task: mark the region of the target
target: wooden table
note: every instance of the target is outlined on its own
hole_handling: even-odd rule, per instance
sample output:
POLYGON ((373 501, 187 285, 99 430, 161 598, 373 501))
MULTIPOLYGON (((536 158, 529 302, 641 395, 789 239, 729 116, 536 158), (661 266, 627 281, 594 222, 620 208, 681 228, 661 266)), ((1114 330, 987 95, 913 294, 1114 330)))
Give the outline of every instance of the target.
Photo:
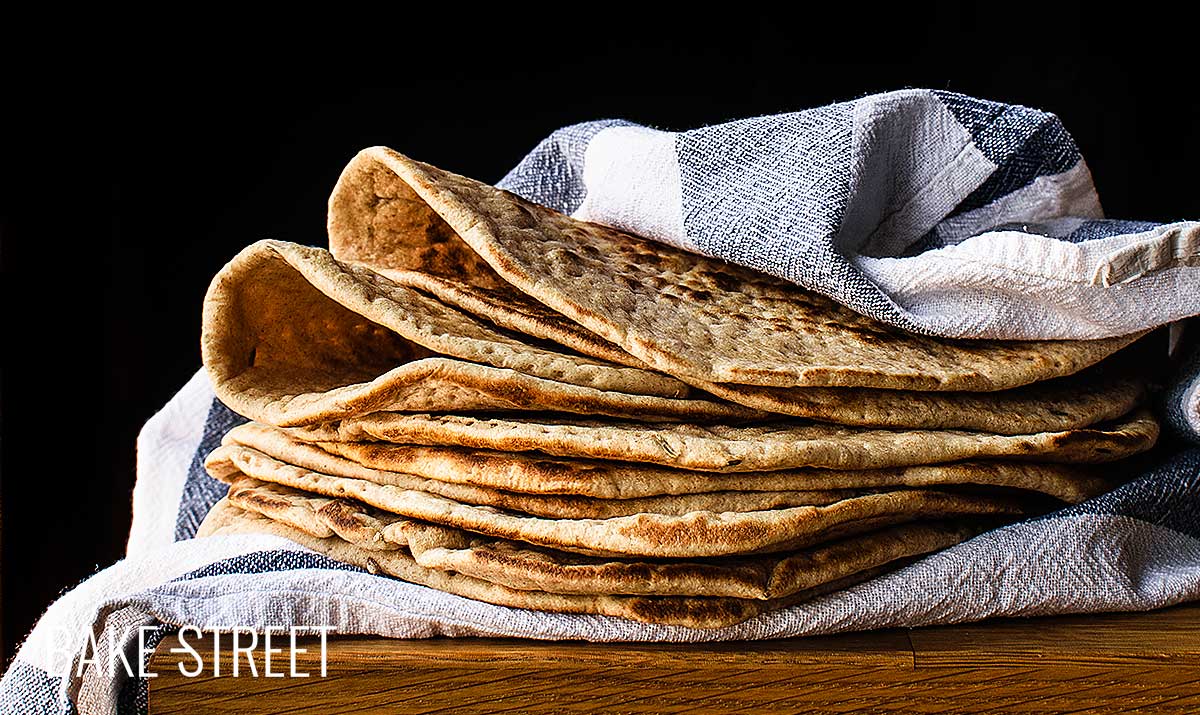
POLYGON ((182 677, 177 666, 195 667, 193 658, 168 652, 179 643, 174 637, 163 641, 151 661, 150 714, 242 713, 525 713, 617 712, 621 713, 750 712, 911 713, 1200 713, 1200 603, 1150 613, 995 620, 970 625, 891 630, 802 639, 705 645, 603 644, 495 639, 388 640, 368 637, 329 637, 326 678, 319 677, 319 642, 313 637, 302 642, 310 651, 297 657, 297 671, 313 673, 304 679, 229 678, 229 657, 223 658, 222 677, 182 677))

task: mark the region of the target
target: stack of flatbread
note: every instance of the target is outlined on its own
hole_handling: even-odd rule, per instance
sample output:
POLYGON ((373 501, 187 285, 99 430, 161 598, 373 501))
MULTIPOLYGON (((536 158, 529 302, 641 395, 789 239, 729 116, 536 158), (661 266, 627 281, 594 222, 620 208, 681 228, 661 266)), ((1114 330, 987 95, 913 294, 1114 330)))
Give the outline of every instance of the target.
POLYGON ((1147 450, 1157 438, 1158 424, 1141 407, 1144 385, 1116 353, 1140 336, 1084 342, 955 341, 905 333, 778 279, 560 214, 477 182, 378 148, 364 151, 345 170, 329 202, 330 251, 268 240, 248 247, 215 277, 204 306, 203 357, 220 399, 253 421, 231 431, 206 461, 210 475, 231 485, 200 533, 270 532, 376 572, 492 603, 560 612, 596 613, 666 624, 716 628, 853 584, 999 525, 1087 498, 1111 487, 1092 466, 1147 450))

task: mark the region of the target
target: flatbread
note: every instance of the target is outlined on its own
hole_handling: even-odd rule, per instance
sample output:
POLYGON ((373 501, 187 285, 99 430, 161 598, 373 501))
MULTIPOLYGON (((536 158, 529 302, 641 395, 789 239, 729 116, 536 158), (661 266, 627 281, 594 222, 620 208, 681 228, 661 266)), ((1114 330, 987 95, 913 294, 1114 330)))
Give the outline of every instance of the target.
POLYGON ((421 491, 465 503, 549 518, 582 519, 598 519, 646 513, 681 515, 696 511, 754 511, 810 505, 824 505, 879 490, 855 489, 754 491, 713 491, 690 494, 664 495, 627 499, 598 499, 590 497, 555 495, 531 495, 458 483, 426 479, 407 474, 372 470, 327 453, 313 446, 300 446, 284 451, 286 456, 262 452, 242 445, 231 444, 220 447, 208 456, 206 463, 215 475, 229 470, 253 471, 255 462, 266 458, 320 473, 383 484, 399 489, 421 491))
POLYGON ((395 516, 346 500, 332 500, 244 477, 231 486, 227 499, 232 505, 261 514, 320 538, 335 535, 371 552, 405 548, 422 567, 455 572, 517 589, 578 594, 616 594, 672 596, 715 596, 761 599, 779 598, 900 559, 944 549, 982 532, 983 526, 949 522, 922 522, 893 527, 801 551, 775 555, 683 561, 601 559, 480 536, 461 531, 395 516), (297 518, 295 511, 307 508, 310 514, 297 518))
POLYGON ((364 266, 340 264, 325 250, 266 240, 246 248, 217 275, 206 299, 202 340, 204 359, 219 397, 238 412, 271 424, 293 426, 358 416, 375 411, 426 412, 541 411, 685 421, 763 418, 768 411, 854 425, 968 429, 1014 434, 1079 427, 1124 414, 1140 400, 1144 391, 1140 381, 1099 373, 989 395, 844 388, 764 388, 681 380, 629 364, 641 361, 579 327, 511 290, 498 297, 445 279, 409 271, 376 272, 364 266), (621 358, 625 365, 586 355, 621 358), (565 341, 568 348, 548 341, 549 337, 565 341), (568 347, 590 351, 582 356, 568 347))
POLYGON ((997 392, 926 392, 845 387, 837 388, 780 388, 722 384, 691 380, 694 386, 725 400, 762 411, 848 425, 929 429, 959 429, 1010 435, 1075 429, 1122 417, 1144 401, 1146 389, 1143 379, 1130 376, 1121 376, 1092 368, 1076 375, 997 392))
MULTIPOLYGON (((678 470, 642 464, 588 460, 556 459, 528 453, 510 453, 452 447, 338 442, 308 443, 295 439, 285 431, 252 422, 231 429, 223 439, 223 445, 248 447, 283 462, 319 472, 434 493, 456 500, 543 516, 567 518, 601 518, 644 512, 683 514, 689 511, 713 509, 717 504, 734 504, 737 512, 806 504, 824 503, 846 497, 851 490, 958 485, 981 485, 1037 491, 1073 504, 1110 490, 1113 485, 1090 469, 1079 466, 1006 461, 974 462, 869 470, 804 469, 732 474, 678 470)), ((210 462, 238 460, 222 455, 211 457, 210 462)))
MULTIPOLYGON (((963 429, 1005 434, 1025 434, 1082 427, 1125 415, 1145 398, 1145 384, 1126 369, 1090 369, 1076 375, 1004 391, 983 393, 897 390, 845 387, 765 387, 709 382, 680 374, 681 380, 716 397, 757 410, 850 425, 936 429, 963 429)), ((481 289, 437 275, 376 267, 379 272, 395 282, 429 293, 439 300, 499 326, 589 355, 624 365, 646 367, 641 360, 512 289, 481 289)))
POLYGON ((923 390, 994 391, 1075 373, 1134 341, 1140 334, 1103 340, 1016 342, 954 340, 915 335, 862 316, 823 297, 767 275, 569 217, 484 184, 407 158, 383 146, 362 150, 344 170, 329 200, 328 226, 331 249, 338 258, 399 270, 417 270, 497 290, 509 285, 664 373, 710 382, 777 387, 846 386, 923 390))
POLYGON ((540 417, 477 418, 468 416, 379 413, 328 424, 290 430, 290 434, 305 441, 334 442, 382 441, 403 444, 443 445, 516 452, 536 451, 555 456, 648 463, 691 470, 722 472, 754 472, 810 467, 841 469, 874 469, 1001 457, 1063 463, 1095 463, 1111 461, 1150 449, 1158 438, 1159 426, 1147 410, 1139 410, 1120 420, 1082 429, 1014 436, 954 431, 887 430, 846 427, 794 420, 755 425, 709 425, 580 420, 571 421, 540 417))
POLYGON ((508 409, 541 410, 696 420, 761 417, 764 413, 712 399, 689 399, 692 388, 668 376, 533 345, 499 331, 416 290, 399 285, 364 268, 339 264, 324 250, 265 240, 246 248, 217 274, 208 290, 203 316, 202 353, 218 397, 234 410, 253 419, 279 425, 309 424, 382 410, 457 411, 508 409))
POLYGON ((383 573, 410 582, 453 594, 498 605, 549 612, 605 615, 654 624, 702 628, 716 628, 734 625, 765 612, 782 608, 828 593, 846 588, 884 573, 889 567, 878 567, 779 599, 763 600, 752 599, 554 594, 538 591, 512 589, 480 579, 419 566, 405 550, 385 551, 368 551, 339 538, 318 538, 284 524, 236 508, 223 499, 210 511, 197 536, 265 534, 283 537, 336 560, 357 566, 373 573, 383 573))
POLYGON ((232 484, 245 477, 327 497, 352 499, 388 513, 498 538, 601 556, 644 556, 662 558, 687 558, 787 551, 885 526, 923 519, 1018 516, 1038 509, 1037 502, 1016 496, 980 493, 955 493, 931 489, 911 489, 872 493, 822 505, 744 512, 713 510, 674 515, 645 513, 601 519, 548 519, 459 502, 427 492, 318 473, 261 455, 232 465, 223 462, 227 452, 210 461, 210 475, 232 484))
POLYGON ((377 262, 361 264, 398 284, 415 289, 436 297, 439 301, 508 330, 568 348, 578 353, 609 362, 648 370, 646 364, 626 351, 557 313, 505 283, 485 289, 459 280, 423 272, 390 269, 377 262))

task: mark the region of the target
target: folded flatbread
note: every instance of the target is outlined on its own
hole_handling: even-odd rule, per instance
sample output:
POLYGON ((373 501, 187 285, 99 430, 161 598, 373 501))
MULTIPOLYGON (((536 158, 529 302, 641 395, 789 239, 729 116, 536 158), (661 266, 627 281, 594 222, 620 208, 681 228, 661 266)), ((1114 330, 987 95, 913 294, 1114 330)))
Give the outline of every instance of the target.
POLYGON ((647 423, 583 420, 570 421, 539 416, 483 418, 449 415, 378 413, 317 426, 290 429, 288 434, 305 441, 332 442, 382 441, 402 444, 441 445, 516 452, 535 451, 555 456, 648 463, 693 470, 723 472, 753 472, 810 467, 841 469, 874 469, 1001 457, 1063 463, 1095 463, 1111 461, 1150 449, 1158 438, 1159 426, 1149 412, 1141 409, 1117 421, 1075 430, 1011 436, 959 431, 884 430, 840 426, 794 420, 753 425, 647 423))
POLYGON ((531 453, 478 450, 456 447, 388 444, 377 442, 304 442, 277 428, 250 422, 230 431, 209 461, 212 469, 221 462, 240 469, 258 453, 307 470, 437 494, 459 501, 543 516, 566 518, 602 518, 641 512, 674 513, 711 509, 717 504, 736 504, 735 512, 834 501, 856 490, 971 485, 1038 491, 1071 504, 1111 490, 1112 482, 1095 474, 1095 469, 1070 465, 1009 461, 971 462, 866 470, 834 470, 814 468, 752 473, 720 473, 678 470, 646 464, 547 457, 531 453))
POLYGON ((764 418, 769 411, 845 424, 931 428, 969 428, 998 433, 1026 433, 1083 426, 1125 414, 1144 396, 1141 381, 1105 370, 999 393, 949 393, 851 388, 789 388, 725 385, 689 379, 693 385, 661 373, 575 352, 580 346, 607 357, 621 357, 621 348, 597 349, 603 339, 573 340, 569 348, 547 341, 535 308, 509 290, 505 295, 515 306, 501 323, 494 322, 500 297, 467 301, 474 293, 446 287, 446 281, 411 272, 380 273, 363 266, 337 262, 326 250, 267 240, 246 248, 215 277, 205 302, 201 350, 218 396, 239 413, 270 424, 294 426, 364 415, 375 411, 454 412, 529 410, 690 421, 764 418))
POLYGON ((736 598, 557 594, 540 591, 514 589, 477 578, 420 566, 406 550, 369 551, 337 537, 317 538, 295 528, 237 508, 222 500, 211 510, 197 536, 268 534, 283 537, 336 560, 358 566, 373 573, 382 573, 410 582, 472 599, 505 606, 551 612, 607 615, 655 624, 702 628, 717 628, 736 624, 768 611, 786 607, 821 595, 846 588, 884 573, 888 566, 868 570, 778 599, 765 600, 736 598))
POLYGON ((254 419, 278 425, 307 424, 385 409, 462 411, 508 409, 543 410, 697 420, 763 416, 755 410, 712 399, 688 399, 691 388, 667 376, 529 344, 411 289, 394 284, 366 269, 338 264, 326 251, 280 242, 260 242, 243 251, 214 278, 205 301, 201 350, 218 396, 236 411, 254 419))
POLYGON ((787 554, 696 560, 633 560, 591 557, 492 538, 392 515, 348 500, 326 498, 251 479, 240 479, 229 489, 229 503, 321 538, 336 536, 370 552, 404 549, 423 567, 455 572, 517 589, 578 594, 612 594, 678 596, 718 596, 761 599, 780 598, 893 561, 949 547, 984 530, 981 523, 923 522, 893 527, 787 554))
POLYGON ((329 200, 328 225, 331 249, 337 258, 395 270, 414 270, 466 283, 506 304, 512 292, 528 297, 662 372, 699 381, 777 387, 850 386, 894 389, 993 391, 1075 373, 1130 343, 1138 335, 1095 341, 1004 342, 951 340, 911 334, 860 315, 825 298, 769 276, 564 215, 476 181, 413 160, 382 146, 361 151, 343 172, 329 200))
POLYGON ((961 517, 1012 517, 1042 510, 1044 502, 1024 495, 950 491, 935 489, 903 489, 866 493, 823 504, 741 512, 720 508, 676 514, 641 513, 598 519, 561 519, 540 517, 456 501, 433 493, 320 473, 290 465, 258 453, 242 460, 237 451, 219 451, 205 463, 211 475, 234 485, 246 477, 325 497, 350 499, 396 515, 499 538, 592 555, 685 558, 786 551, 890 525, 925 519, 947 519, 961 517))
MULTIPOLYGON (((1105 371, 1092 369, 1076 375, 1014 389, 984 393, 881 390, 868 388, 770 387, 711 382, 680 374, 679 379, 712 395, 758 410, 853 425, 910 427, 927 429, 958 428, 1008 434, 1019 434, 1080 427, 1124 415, 1145 395, 1142 380, 1130 376, 1128 368, 1105 371)), ((624 365, 646 367, 641 360, 511 288, 485 290, 454 280, 417 271, 388 269, 375 263, 369 267, 393 281, 430 294, 482 320, 534 338, 548 341, 578 352, 624 365)))

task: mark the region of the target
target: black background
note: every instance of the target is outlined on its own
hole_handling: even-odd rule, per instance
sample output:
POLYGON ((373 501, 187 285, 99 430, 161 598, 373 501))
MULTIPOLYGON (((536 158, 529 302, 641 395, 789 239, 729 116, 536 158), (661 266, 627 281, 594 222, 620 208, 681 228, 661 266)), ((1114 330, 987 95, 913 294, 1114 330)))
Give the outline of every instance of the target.
POLYGON ((683 129, 740 117, 799 109, 906 86, 939 88, 1047 109, 1060 115, 1089 162, 1108 216, 1148 220, 1200 217, 1200 104, 1188 26, 1168 17, 1096 25, 1082 6, 962 8, 949 4, 918 12, 848 7, 844 14, 685 19, 676 16, 608 15, 593 7, 590 17, 494 18, 403 24, 367 19, 351 33, 335 29, 297 49, 231 53, 237 39, 218 32, 179 48, 168 35, 149 45, 113 41, 85 47, 69 72, 9 69, 0 196, 0 288, 3 292, 2 439, 0 446, 3 641, 6 658, 54 596, 122 556, 128 531, 136 433, 198 367, 199 308, 208 280, 240 247, 265 237, 323 245, 324 201, 343 165, 361 148, 380 143, 453 171, 494 183, 546 134, 565 123, 616 116, 666 129, 683 129))

